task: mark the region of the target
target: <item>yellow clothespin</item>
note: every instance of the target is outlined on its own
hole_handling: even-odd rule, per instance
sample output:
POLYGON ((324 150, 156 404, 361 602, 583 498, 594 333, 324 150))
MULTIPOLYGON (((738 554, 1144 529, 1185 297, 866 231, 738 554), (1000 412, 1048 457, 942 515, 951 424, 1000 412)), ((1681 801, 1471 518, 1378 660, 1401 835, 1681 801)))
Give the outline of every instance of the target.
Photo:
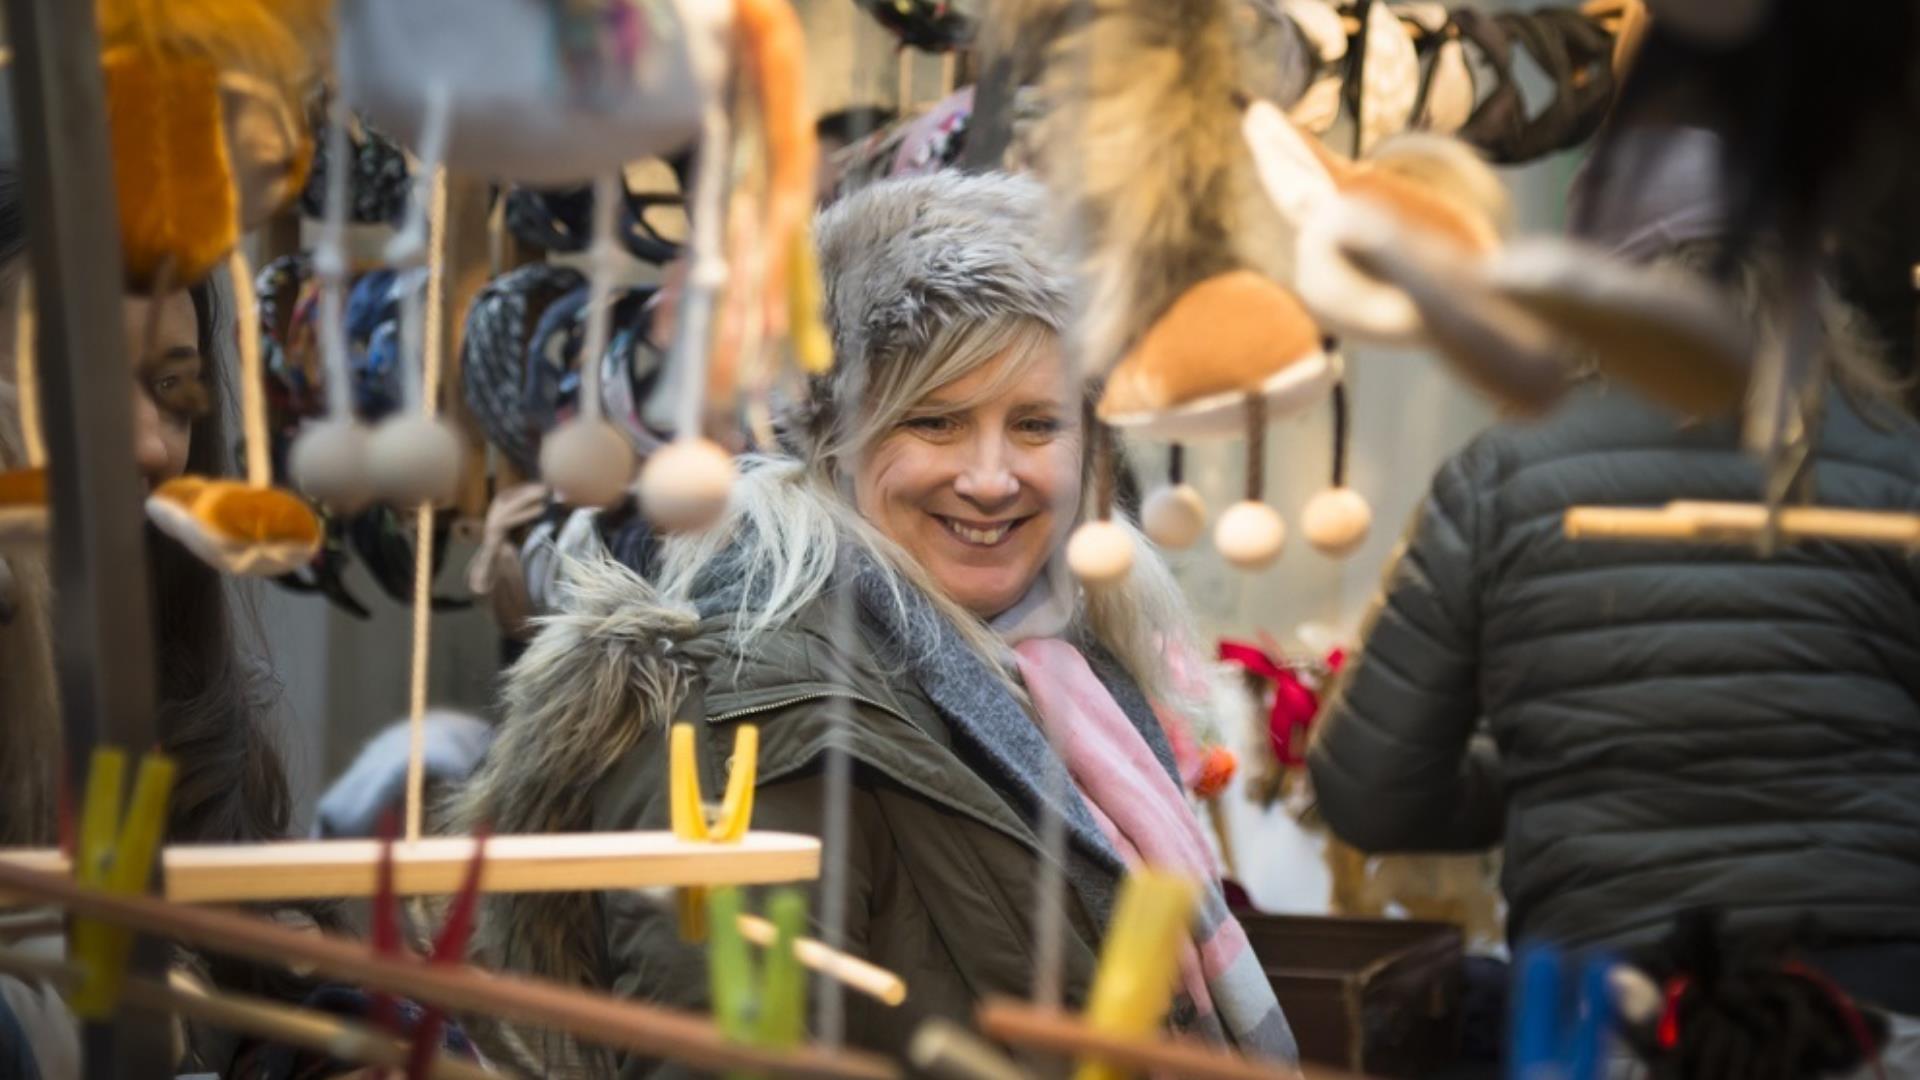
MULTIPOLYGON (((717 817, 710 818, 703 799, 695 763, 694 730, 690 724, 676 724, 670 732, 670 824, 673 832, 678 839, 700 842, 732 843, 744 837, 750 824, 757 769, 758 739, 757 727, 742 724, 736 731, 733 756, 727 787, 717 817)), ((679 890, 679 910, 682 938, 696 943, 706 939, 706 889, 695 886, 679 890)))
MULTIPOLYGON (((142 760, 130 804, 122 817, 122 793, 126 768, 126 753, 116 748, 100 748, 92 757, 81 822, 75 872, 78 883, 118 894, 135 895, 145 892, 165 829, 167 804, 176 771, 171 760, 160 754, 147 754, 142 760)), ((71 928, 71 956, 83 973, 68 1002, 76 1015, 84 1020, 103 1020, 111 1015, 118 1001, 133 938, 131 931, 76 917, 71 928)))
POLYGON ((809 375, 821 375, 829 371, 833 365, 832 343, 823 321, 821 279, 809 229, 803 226, 795 230, 788 266, 789 335, 795 359, 802 371, 809 375))
MULTIPOLYGON (((1188 938, 1199 891, 1195 881, 1162 871, 1140 870, 1130 875, 1124 885, 1105 939, 1086 1011, 1087 1023, 1111 1035, 1144 1038, 1154 1035, 1172 1004, 1182 946, 1188 938)), ((1129 1074, 1125 1070, 1093 1060, 1080 1065, 1074 1080, 1119 1080, 1129 1074)))

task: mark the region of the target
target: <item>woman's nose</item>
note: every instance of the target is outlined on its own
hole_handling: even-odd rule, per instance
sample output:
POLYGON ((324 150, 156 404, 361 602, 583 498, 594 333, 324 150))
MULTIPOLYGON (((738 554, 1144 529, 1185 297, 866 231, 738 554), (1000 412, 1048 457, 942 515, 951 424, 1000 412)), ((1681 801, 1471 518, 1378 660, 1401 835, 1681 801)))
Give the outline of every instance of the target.
POLYGON ((955 481, 955 492, 970 501, 986 506, 1008 501, 1018 494, 1020 485, 1012 467, 1012 457, 1004 441, 996 437, 986 437, 975 441, 967 450, 969 457, 955 481))
POLYGON ((133 418, 134 452, 137 466, 150 483, 156 483, 166 478, 170 457, 162 429, 162 422, 158 408, 144 389, 136 386, 133 395, 133 418))

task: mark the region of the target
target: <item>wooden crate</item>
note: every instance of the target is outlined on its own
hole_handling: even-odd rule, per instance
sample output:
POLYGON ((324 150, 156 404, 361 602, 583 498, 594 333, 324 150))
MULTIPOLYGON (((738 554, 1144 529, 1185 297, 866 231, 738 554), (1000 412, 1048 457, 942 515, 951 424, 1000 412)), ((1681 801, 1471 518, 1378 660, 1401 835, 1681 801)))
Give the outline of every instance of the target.
POLYGON ((1459 1054, 1464 947, 1462 931, 1446 923, 1371 919, 1260 915, 1247 913, 1239 917, 1297 1037, 1304 1060, 1383 1077, 1419 1076, 1450 1065, 1459 1054))

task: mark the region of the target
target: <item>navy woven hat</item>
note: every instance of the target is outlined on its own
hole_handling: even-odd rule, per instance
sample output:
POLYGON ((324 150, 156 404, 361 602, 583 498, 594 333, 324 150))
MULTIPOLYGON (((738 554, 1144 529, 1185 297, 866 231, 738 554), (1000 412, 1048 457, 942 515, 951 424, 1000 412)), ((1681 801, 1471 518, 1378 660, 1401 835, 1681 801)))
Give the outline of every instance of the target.
POLYGON ((551 305, 560 298, 585 289, 585 278, 573 269, 536 262, 509 272, 484 285, 468 311, 462 342, 462 389, 469 408, 491 444, 527 476, 537 472, 539 427, 530 421, 524 397, 530 345, 534 330, 551 305))

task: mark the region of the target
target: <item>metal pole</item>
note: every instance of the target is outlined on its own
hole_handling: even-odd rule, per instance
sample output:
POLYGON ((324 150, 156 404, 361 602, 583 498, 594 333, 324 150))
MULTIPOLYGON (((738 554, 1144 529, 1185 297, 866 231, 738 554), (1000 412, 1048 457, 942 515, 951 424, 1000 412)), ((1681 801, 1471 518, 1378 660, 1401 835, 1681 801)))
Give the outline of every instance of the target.
MULTIPOLYGON (((122 261, 94 4, 72 0, 4 0, 12 52, 11 75, 39 339, 40 402, 49 464, 52 570, 56 601, 53 632, 70 790, 80 792, 94 744, 105 741, 139 754, 155 746, 154 679, 141 491, 132 448, 131 374, 123 332, 122 261)), ((129 1011, 114 1021, 87 1025, 84 1037, 87 1078, 100 1080, 150 1076, 171 1061, 171 1041, 165 1023, 129 1011)), ((149 938, 135 946, 133 968, 155 978, 164 970, 164 948, 149 938)))

